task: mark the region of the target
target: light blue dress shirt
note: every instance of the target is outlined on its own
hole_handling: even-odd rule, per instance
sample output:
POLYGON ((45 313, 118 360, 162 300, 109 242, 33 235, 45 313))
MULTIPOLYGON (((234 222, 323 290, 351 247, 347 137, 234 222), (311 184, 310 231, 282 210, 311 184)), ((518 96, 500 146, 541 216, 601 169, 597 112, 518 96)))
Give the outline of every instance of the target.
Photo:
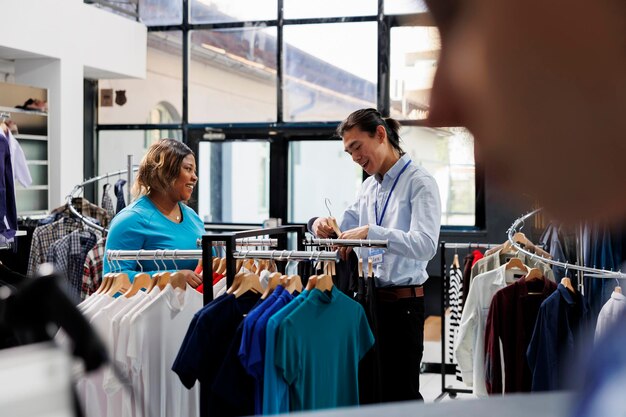
MULTIPOLYGON (((376 209, 380 217, 394 182, 404 167, 410 160, 409 155, 403 155, 382 178, 378 175, 369 177, 363 183, 356 202, 347 208, 340 224, 340 230, 345 231, 364 225, 369 225, 368 239, 387 239, 390 243, 383 256, 383 262, 375 265, 374 270, 378 286, 422 285, 428 278, 426 270, 427 263, 436 255, 440 229, 441 215, 441 205, 438 187, 435 180, 426 170, 412 162, 407 167, 400 177, 390 197, 381 225, 376 224, 376 209)), ((361 256, 368 257, 369 249, 361 248, 361 256)))

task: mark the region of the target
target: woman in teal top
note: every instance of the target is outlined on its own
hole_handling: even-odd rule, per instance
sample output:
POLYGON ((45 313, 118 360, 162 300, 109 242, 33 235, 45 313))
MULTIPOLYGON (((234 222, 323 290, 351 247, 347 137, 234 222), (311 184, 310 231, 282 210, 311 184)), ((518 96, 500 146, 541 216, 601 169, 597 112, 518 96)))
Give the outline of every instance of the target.
MULTIPOLYGON (((141 162, 132 192, 139 198, 115 216, 111 224, 106 243, 106 250, 126 250, 197 249, 197 239, 204 234, 204 224, 198 215, 185 204, 190 198, 197 181, 195 157, 191 149, 181 142, 171 139, 162 139, 152 145, 141 162)), ((158 265, 153 261, 140 261, 144 272, 157 271, 158 269, 179 270, 185 274, 187 282, 194 288, 202 283, 202 278, 192 270, 196 267, 196 261, 165 261, 165 268, 162 261, 158 260, 158 265)), ((119 261, 122 270, 128 274, 131 281, 141 269, 136 261, 119 261)), ((119 269, 117 261, 110 266, 105 259, 103 266, 103 273, 119 269)))

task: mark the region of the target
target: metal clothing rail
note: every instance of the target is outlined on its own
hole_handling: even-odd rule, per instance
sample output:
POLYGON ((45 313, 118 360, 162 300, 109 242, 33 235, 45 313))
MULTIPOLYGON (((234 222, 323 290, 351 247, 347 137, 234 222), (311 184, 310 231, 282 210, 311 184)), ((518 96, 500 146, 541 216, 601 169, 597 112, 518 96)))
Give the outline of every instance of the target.
POLYGON ((85 186, 99 181, 113 177, 120 177, 124 174, 127 174, 127 199, 130 204, 130 189, 132 185, 132 178, 133 172, 138 170, 138 167, 133 167, 133 162, 132 155, 128 155, 127 159, 128 165, 128 169, 121 170, 90 178, 75 186, 66 198, 66 204, 68 205, 69 211, 86 225, 99 231, 104 234, 108 233, 108 229, 96 224, 80 213, 73 207, 72 200, 79 195, 80 191, 84 189, 85 186))
POLYGON ((236 259, 248 259, 252 258, 257 259, 282 260, 319 261, 328 261, 339 262, 339 256, 338 251, 300 251, 282 250, 260 251, 252 250, 250 251, 241 251, 233 253, 233 257, 236 259))
POLYGON ((314 238, 305 240, 304 245, 307 246, 332 246, 355 247, 388 248, 388 240, 360 239, 322 239, 314 238))
POLYGON ((566 270, 570 269, 590 274, 589 277, 606 278, 626 278, 626 273, 618 271, 610 271, 602 269, 588 267, 581 265, 571 264, 567 262, 558 261, 540 256, 530 252, 514 241, 513 237, 515 233, 521 230, 526 220, 530 218, 542 210, 543 209, 539 208, 526 214, 515 220, 511 227, 507 233, 508 240, 515 249, 531 257, 531 259, 538 258, 543 262, 550 265, 560 267, 566 270))
POLYGON ((195 249, 197 250, 106 250, 105 259, 109 261, 126 260, 198 260, 202 258, 202 250, 195 249))
MULTIPOLYGON (((448 367, 446 362, 447 352, 445 326, 446 328, 445 312, 446 308, 449 303, 448 299, 450 284, 447 272, 446 249, 491 249, 499 246, 502 244, 483 243, 485 244, 467 243, 448 243, 442 240, 439 245, 440 249, 440 258, 441 262, 440 266, 441 278, 441 348, 441 360, 439 368, 441 376, 441 394, 435 400, 435 402, 441 401, 447 395, 454 399, 458 393, 470 394, 474 392, 470 389, 461 389, 446 386, 446 376, 448 373, 448 367)), ((437 364, 429 364, 425 363, 424 367, 435 366, 437 364)), ((454 374, 455 367, 451 366, 450 373, 454 374)))
MULTIPOLYGON (((264 239, 246 238, 236 239, 236 246, 261 247, 278 247, 278 239, 264 239)), ((225 242, 213 242, 211 246, 225 246, 225 242)), ((200 247, 202 246, 202 239, 197 239, 197 246, 200 247)))

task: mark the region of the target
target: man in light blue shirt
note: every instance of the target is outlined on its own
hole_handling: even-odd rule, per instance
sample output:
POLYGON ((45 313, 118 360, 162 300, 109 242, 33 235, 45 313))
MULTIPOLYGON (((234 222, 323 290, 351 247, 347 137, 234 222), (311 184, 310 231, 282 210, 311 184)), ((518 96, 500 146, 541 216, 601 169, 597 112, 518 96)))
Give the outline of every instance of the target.
MULTIPOLYGON (((427 264, 436 254, 439 236, 441 216, 441 204, 437 185, 433 177, 405 154, 400 145, 399 123, 391 118, 384 118, 374 109, 362 109, 353 113, 338 126, 337 133, 342 138, 346 152, 371 176, 363 184, 355 203, 347 208, 340 225, 342 239, 388 239, 389 245, 385 251, 360 249, 361 257, 372 259, 377 290, 375 295, 378 306, 378 326, 376 338, 380 354, 380 371, 383 390, 381 397, 384 402, 422 399, 419 389, 419 371, 423 349, 424 302, 422 284, 428 279, 427 264)), ((333 237, 333 230, 328 218, 311 219, 310 230, 320 238, 333 237)), ((341 248, 342 258, 346 258, 349 248, 341 248)))

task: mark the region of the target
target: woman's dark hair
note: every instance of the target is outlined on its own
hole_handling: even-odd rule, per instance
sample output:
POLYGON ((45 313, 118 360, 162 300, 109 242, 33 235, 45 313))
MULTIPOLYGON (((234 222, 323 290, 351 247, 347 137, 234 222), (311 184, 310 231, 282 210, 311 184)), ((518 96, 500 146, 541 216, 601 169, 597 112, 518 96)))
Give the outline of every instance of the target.
POLYGON ((362 131, 368 133, 372 138, 376 134, 378 125, 385 127, 388 140, 395 150, 397 150, 402 157, 405 153, 400 144, 401 139, 399 135, 399 131, 401 126, 398 121, 390 117, 384 118, 376 109, 370 108, 358 110, 352 113, 343 121, 338 125, 336 132, 338 136, 343 137, 345 132, 355 127, 362 131))
POLYGON ((183 160, 186 156, 191 154, 195 156, 189 147, 180 141, 173 139, 161 139, 150 146, 147 153, 141 161, 135 182, 133 186, 133 192, 135 196, 148 194, 152 189, 165 194, 179 176, 183 160))

